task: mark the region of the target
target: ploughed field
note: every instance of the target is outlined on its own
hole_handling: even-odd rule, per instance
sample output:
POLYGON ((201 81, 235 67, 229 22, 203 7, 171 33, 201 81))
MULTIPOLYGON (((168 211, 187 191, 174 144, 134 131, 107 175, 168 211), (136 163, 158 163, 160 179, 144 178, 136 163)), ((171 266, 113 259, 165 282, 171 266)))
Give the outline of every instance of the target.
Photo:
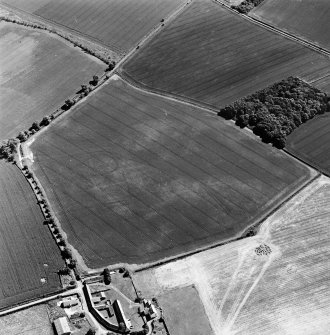
POLYGON ((317 44, 322 47, 330 50, 330 19, 330 0, 305 0, 301 1, 293 0, 265 0, 249 14, 251 15, 300 37, 307 39, 317 44))
POLYGON ((329 175, 330 175, 330 115, 327 113, 320 116, 318 116, 299 127, 293 133, 288 136, 287 141, 286 149, 300 158, 329 175))
POLYGON ((161 32, 135 55, 123 65, 122 71, 125 76, 147 87, 187 98, 216 107, 222 106, 254 92, 291 75, 306 79, 312 76, 314 80, 323 76, 330 64, 329 59, 299 44, 267 30, 233 13, 212 1, 202 1, 198 0, 193 2, 174 20, 161 32))
POLYGON ((44 187, 57 216, 68 234, 68 240, 82 255, 90 267, 98 267, 119 262, 143 263, 195 249, 209 243, 223 241, 234 237, 309 177, 310 173, 307 168, 283 153, 258 141, 254 135, 236 128, 234 124, 206 111, 141 91, 130 86, 116 76, 111 82, 89 98, 87 102, 54 123, 31 144, 34 160, 33 169, 44 187))
POLYGON ((78 90, 81 84, 86 84, 91 80, 93 75, 102 71, 105 66, 97 59, 86 55, 80 51, 48 33, 1 21, 0 26, 0 85, 1 89, 0 110, 0 141, 12 137, 16 137, 20 131, 28 130, 34 121, 40 121, 44 116, 49 114, 64 103, 67 98, 78 90))
MULTIPOLYGON (((330 293, 329 289, 330 273, 330 231, 329 226, 330 204, 330 185, 328 177, 320 177, 294 197, 279 210, 263 222, 257 235, 202 252, 175 262, 169 263, 156 268, 136 273, 133 278, 136 286, 146 298, 156 297, 162 306, 167 325, 173 335, 183 334, 180 330, 184 321, 172 317, 172 304, 179 312, 191 309, 191 301, 177 298, 193 285, 197 290, 203 305, 195 315, 202 315, 205 310, 215 335, 249 335, 262 334, 266 335, 285 334, 328 335, 330 327, 330 293)), ((199 335, 194 327, 190 333, 199 335)))
POLYGON ((118 53, 126 52, 133 47, 163 19, 167 17, 186 1, 182 0, 78 0, 35 0, 31 1, 21 0, 2 0, 3 3, 7 4, 74 30, 94 40, 99 41, 108 46, 114 51, 118 53))
POLYGON ((42 295, 54 292, 61 288, 59 277, 56 272, 65 266, 61 258, 60 252, 47 226, 43 225, 43 216, 30 186, 22 174, 17 167, 11 164, 0 161, 0 253, 0 309, 19 303, 26 300, 41 297, 42 295))

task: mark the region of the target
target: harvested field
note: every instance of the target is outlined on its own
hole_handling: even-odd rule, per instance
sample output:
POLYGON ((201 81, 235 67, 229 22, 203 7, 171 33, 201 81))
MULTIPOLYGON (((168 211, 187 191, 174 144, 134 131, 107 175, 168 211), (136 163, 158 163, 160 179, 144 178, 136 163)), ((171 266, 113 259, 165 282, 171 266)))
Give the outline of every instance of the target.
POLYGON ((215 2, 198 0, 194 2, 150 42, 140 49, 139 53, 125 63, 122 68, 123 74, 132 80, 147 87, 179 96, 216 107, 223 106, 240 98, 290 76, 297 76, 303 79, 311 75, 320 78, 329 66, 330 62, 328 58, 282 36, 269 31, 231 12, 215 2))
POLYGON ((112 50, 118 53, 126 52, 133 47, 159 23, 187 1, 184 0, 77 0, 33 0, 32 2, 24 0, 3 0, 4 3, 62 25, 109 46, 112 50))
POLYGON ((33 307, 1 317, 0 318, 0 324, 1 334, 12 335, 56 335, 52 325, 49 320, 47 310, 47 305, 44 304, 33 307))
MULTIPOLYGON (((133 279, 138 289, 147 297, 171 297, 172 293, 194 284, 198 291, 214 332, 217 335, 249 335, 262 334, 266 335, 283 334, 325 335, 329 333, 330 325, 330 293, 329 289, 330 275, 330 233, 329 226, 330 204, 330 183, 328 178, 320 177, 264 222, 259 233, 255 236, 206 251, 153 269, 135 273, 133 279)), ((164 317, 168 327, 177 327, 164 317)), ((181 310, 190 308, 189 304, 182 303, 181 310)), ((173 303, 178 303, 176 296, 172 295, 173 303)), ((164 308, 165 317, 170 307, 164 308)))
POLYGON ((249 14, 262 20, 288 32, 308 40, 324 48, 330 50, 330 37, 329 33, 330 29, 330 4, 329 0, 305 0, 301 1, 293 0, 263 0, 265 1, 249 14))
POLYGON ((69 241, 82 255, 90 267, 99 267, 120 262, 139 264, 193 250, 207 244, 226 240, 236 236, 310 177, 310 170, 281 152, 256 140, 254 135, 236 128, 234 124, 206 111, 135 89, 116 77, 79 107, 51 125, 47 131, 39 135, 31 146, 35 162, 32 167, 45 189, 54 210, 68 236, 69 241))
POLYGON ((330 175, 330 115, 328 113, 316 117, 312 120, 298 128, 294 132, 288 136, 287 141, 286 149, 290 152, 296 155, 303 160, 330 175))
POLYGON ((65 266, 61 258, 60 253, 55 243, 47 226, 43 225, 43 216, 30 186, 21 173, 18 168, 8 163, 0 161, 0 253, 0 309, 7 307, 32 298, 36 298, 49 293, 55 292, 61 287, 59 277, 56 272, 65 266))
POLYGON ((88 56, 51 34, 2 21, 0 25, 0 85, 1 89, 0 110, 0 140, 17 136, 20 131, 27 130, 34 121, 40 121, 44 116, 48 115, 63 103, 67 98, 78 90, 81 84, 86 84, 91 80, 93 75, 105 69, 105 65, 95 58, 88 56))

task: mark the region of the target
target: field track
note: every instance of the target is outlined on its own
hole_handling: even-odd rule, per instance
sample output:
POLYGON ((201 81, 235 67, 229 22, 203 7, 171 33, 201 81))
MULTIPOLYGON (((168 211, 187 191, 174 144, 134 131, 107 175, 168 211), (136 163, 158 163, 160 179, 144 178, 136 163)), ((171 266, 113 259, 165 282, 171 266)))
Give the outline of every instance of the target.
POLYGON ((50 293, 55 292, 61 287, 59 277, 56 272, 65 266, 61 258, 60 253, 55 243, 47 226, 43 225, 43 216, 31 188, 17 167, 3 161, 0 161, 0 240, 0 309, 34 298, 50 293), (43 277, 47 282, 43 284, 41 280, 43 277))
POLYGON ((31 1, 19 0, 2 0, 2 2, 13 7, 18 9, 40 17, 82 34, 106 45, 111 49, 119 54, 125 53, 133 47, 156 26, 178 8, 187 2, 183 0, 94 0, 35 0, 31 1))
POLYGON ((306 0, 302 1, 290 0, 265 0, 260 5, 250 12, 250 15, 286 31, 308 40, 330 51, 330 38, 329 34, 330 28, 330 2, 327 0, 306 0))
POLYGON ((255 140, 254 136, 241 131, 232 124, 200 109, 148 94, 134 88, 117 78, 95 94, 84 104, 52 126, 31 145, 35 162, 33 166, 38 177, 44 187, 57 215, 69 237, 69 242, 82 254, 88 265, 98 267, 118 262, 141 263, 152 261, 214 242, 232 238, 277 203, 300 184, 310 177, 307 169, 284 154, 255 140))
POLYGON ((50 34, 29 28, 23 27, 12 23, 0 22, 0 47, 1 51, 0 64, 0 85, 1 89, 0 112, 0 140, 17 136, 20 131, 28 130, 34 121, 40 121, 44 115, 48 115, 63 104, 65 100, 79 90, 81 84, 85 84, 89 82, 94 74, 100 73, 106 67, 97 59, 86 55, 76 48, 71 47, 66 43, 50 34))
POLYGON ((145 87, 165 92, 216 107, 222 106, 265 87, 275 82, 292 75, 298 76, 303 79, 311 77, 315 79, 322 77, 329 66, 330 62, 329 58, 311 50, 307 47, 268 30, 231 12, 220 5, 211 1, 200 1, 195 1, 160 33, 122 66, 121 73, 129 79, 145 87))
MULTIPOLYGON (((178 311, 190 308, 189 303, 184 301, 179 307, 178 292, 194 285, 198 291, 215 335, 253 335, 257 334, 272 335, 290 334, 327 335, 330 327, 330 303, 329 282, 330 278, 329 265, 330 249, 329 242, 330 234, 328 220, 330 213, 330 183, 328 178, 322 176, 306 188, 265 221, 257 235, 213 249, 149 270, 136 273, 133 278, 137 287, 147 298, 155 297, 160 301, 172 297, 178 311)), ((172 323, 167 319, 168 327, 172 330, 171 334, 179 334, 178 329, 180 323, 172 323)), ((165 308, 164 315, 172 312, 165 308)), ((166 306, 171 306, 171 301, 167 301, 166 306)))

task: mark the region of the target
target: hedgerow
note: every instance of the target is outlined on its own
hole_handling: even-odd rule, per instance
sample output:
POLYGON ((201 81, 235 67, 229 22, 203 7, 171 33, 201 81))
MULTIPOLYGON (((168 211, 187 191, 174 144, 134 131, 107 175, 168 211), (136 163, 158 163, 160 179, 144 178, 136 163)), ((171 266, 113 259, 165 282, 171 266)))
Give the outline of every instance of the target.
POLYGON ((49 32, 57 35, 71 43, 75 46, 81 48, 85 52, 96 57, 105 63, 108 64, 111 69, 115 66, 115 61, 113 61, 105 49, 100 47, 102 51, 99 50, 94 46, 90 43, 85 42, 81 42, 78 38, 70 34, 65 33, 60 30, 56 29, 55 28, 42 23, 32 22, 20 18, 16 16, 13 18, 8 16, 0 15, 0 20, 17 24, 32 28, 41 30, 45 30, 49 32))
POLYGON ((291 77, 237 101, 232 104, 222 108, 218 114, 227 119, 231 119, 235 120, 236 124, 242 128, 249 126, 255 134, 261 137, 264 142, 271 143, 278 148, 282 148, 285 146, 286 138, 292 131, 303 123, 317 115, 330 111, 330 104, 329 99, 326 94, 304 82, 298 78, 291 77))

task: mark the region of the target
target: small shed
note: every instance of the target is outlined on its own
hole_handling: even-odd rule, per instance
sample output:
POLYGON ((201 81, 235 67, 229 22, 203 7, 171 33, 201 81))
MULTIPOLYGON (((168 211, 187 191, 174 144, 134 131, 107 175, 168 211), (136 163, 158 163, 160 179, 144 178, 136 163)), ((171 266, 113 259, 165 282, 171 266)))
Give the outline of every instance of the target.
POLYGON ((69 300, 63 300, 61 304, 62 309, 63 308, 67 308, 78 305, 79 301, 76 299, 71 299, 69 300))
POLYGON ((68 321, 66 317, 60 317, 54 321, 54 325, 56 330, 57 335, 71 335, 71 332, 70 327, 68 321))

